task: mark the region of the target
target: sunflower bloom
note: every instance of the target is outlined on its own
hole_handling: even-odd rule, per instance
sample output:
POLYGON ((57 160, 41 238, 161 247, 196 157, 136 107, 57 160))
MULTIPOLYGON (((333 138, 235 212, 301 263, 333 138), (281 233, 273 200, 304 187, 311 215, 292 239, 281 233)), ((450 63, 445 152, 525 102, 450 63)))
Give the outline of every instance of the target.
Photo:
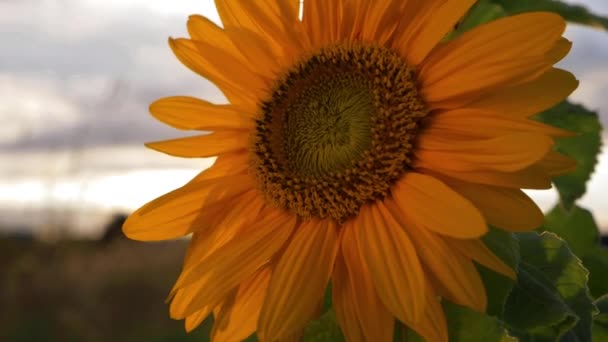
POLYGON ((493 254, 480 239, 491 225, 510 232, 531 231, 543 222, 543 213, 520 189, 547 189, 553 176, 572 170, 572 161, 552 151, 553 139, 569 133, 531 120, 531 116, 565 99, 579 84, 571 74, 552 66, 567 54, 572 44, 562 37, 566 22, 557 15, 539 12, 508 17, 478 27, 450 41, 443 39, 476 1, 470 0, 333 0, 305 0, 300 14, 300 0, 241 1, 215 0, 223 28, 201 16, 191 16, 188 22, 189 39, 169 39, 169 44, 180 62, 218 86, 230 103, 217 105, 201 99, 177 96, 154 101, 149 110, 158 119, 178 129, 208 131, 198 135, 147 144, 150 148, 178 157, 217 157, 215 164, 182 187, 149 203, 132 214, 124 225, 125 234, 135 240, 165 240, 193 234, 182 271, 171 293, 170 316, 184 321, 188 332, 214 314, 213 341, 239 341, 255 333, 263 341, 299 339, 306 324, 320 314, 323 297, 330 280, 337 319, 348 341, 391 341, 396 319, 430 341, 448 341, 448 332, 441 301, 449 301, 483 313, 487 307, 486 293, 475 262, 513 279, 516 273, 493 254))

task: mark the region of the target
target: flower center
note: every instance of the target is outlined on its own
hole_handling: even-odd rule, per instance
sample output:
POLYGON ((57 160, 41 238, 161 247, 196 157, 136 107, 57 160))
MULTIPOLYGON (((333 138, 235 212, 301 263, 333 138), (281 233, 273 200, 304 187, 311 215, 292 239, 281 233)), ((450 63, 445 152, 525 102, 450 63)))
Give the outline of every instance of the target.
POLYGON ((329 218, 342 222, 355 215, 363 204, 384 198, 395 181, 410 168, 413 141, 418 128, 418 123, 428 112, 418 93, 414 71, 397 53, 382 47, 358 45, 338 45, 321 49, 307 59, 295 65, 277 82, 270 98, 261 104, 261 112, 252 135, 252 166, 261 191, 275 204, 304 218, 329 218))

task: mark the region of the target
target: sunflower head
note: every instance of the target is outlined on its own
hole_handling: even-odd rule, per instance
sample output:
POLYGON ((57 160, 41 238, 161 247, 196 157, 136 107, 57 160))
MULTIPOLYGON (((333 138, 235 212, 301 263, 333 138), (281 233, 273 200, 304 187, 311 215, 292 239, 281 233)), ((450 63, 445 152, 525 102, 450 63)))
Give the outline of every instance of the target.
POLYGON ((317 317, 328 282, 332 281, 333 308, 348 341, 391 341, 397 320, 431 341, 447 341, 447 327, 441 301, 449 301, 483 313, 487 304, 485 288, 474 264, 478 263, 509 278, 517 275, 480 240, 490 225, 509 232, 532 230, 542 223, 543 213, 520 189, 549 189, 552 176, 572 170, 572 161, 552 151, 553 139, 569 133, 528 118, 560 101, 575 89, 578 81, 569 73, 552 66, 568 53, 571 43, 561 37, 566 24, 560 16, 541 12, 513 16, 482 25, 450 41, 444 38, 476 1, 468 0, 304 1, 301 12, 299 0, 240 1, 215 0, 223 27, 197 15, 188 20, 189 39, 170 39, 170 45, 180 61, 221 88, 229 103, 217 104, 190 97, 171 97, 158 100, 149 107, 154 117, 177 128, 212 132, 148 144, 153 149, 181 157, 217 157, 215 164, 178 189, 145 205, 129 217, 123 231, 134 240, 162 240, 193 234, 182 272, 171 294, 171 317, 184 320, 188 331, 214 313, 213 341, 238 341, 255 333, 261 341, 299 339, 307 322, 317 317))

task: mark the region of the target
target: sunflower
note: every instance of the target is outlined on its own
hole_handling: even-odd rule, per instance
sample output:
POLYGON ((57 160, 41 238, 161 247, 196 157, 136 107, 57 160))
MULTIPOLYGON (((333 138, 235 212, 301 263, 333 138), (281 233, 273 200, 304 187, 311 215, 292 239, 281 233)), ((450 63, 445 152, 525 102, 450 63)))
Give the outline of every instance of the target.
POLYGON ((230 103, 216 104, 200 99, 179 96, 163 98, 150 105, 152 116, 178 129, 209 131, 198 135, 146 144, 153 149, 182 158, 217 157, 215 163, 182 187, 148 203, 131 215, 124 225, 125 234, 135 240, 165 240, 192 234, 182 271, 171 293, 170 316, 184 321, 189 332, 212 313, 215 318, 212 334, 213 341, 238 341, 256 333, 261 341, 298 339, 307 323, 319 315, 329 281, 337 319, 348 341, 391 341, 397 319, 429 341, 447 341, 448 332, 441 301, 449 301, 483 313, 487 307, 486 293, 475 263, 514 279, 517 275, 480 240, 492 225, 508 232, 528 231, 541 225, 544 214, 521 189, 547 189, 553 176, 572 170, 572 161, 552 151, 553 139, 569 133, 533 120, 529 117, 565 99, 579 84, 570 73, 552 67, 570 51, 571 43, 562 37, 566 22, 558 15, 539 12, 503 18, 478 27, 450 40, 445 38, 476 1, 470 0, 305 0, 300 14, 300 0, 241 1, 215 0, 223 27, 202 16, 192 15, 188 22, 189 39, 169 39, 170 46, 180 62, 218 86, 230 103))

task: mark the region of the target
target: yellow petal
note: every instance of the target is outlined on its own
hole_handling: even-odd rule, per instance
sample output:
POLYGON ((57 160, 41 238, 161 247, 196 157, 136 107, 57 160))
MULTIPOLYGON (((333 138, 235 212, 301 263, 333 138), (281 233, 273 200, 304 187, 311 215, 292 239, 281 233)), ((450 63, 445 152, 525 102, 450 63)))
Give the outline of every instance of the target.
POLYGON ((154 142, 150 142, 145 144, 148 148, 174 156, 189 158, 196 158, 217 156, 221 154, 235 152, 247 149, 249 145, 249 138, 246 132, 235 130, 229 131, 218 131, 208 134, 154 142))
POLYGON ((507 172, 514 172, 525 168, 542 159, 549 151, 553 145, 553 140, 545 135, 530 133, 516 133, 490 139, 457 141, 436 134, 424 132, 419 135, 419 145, 415 155, 420 159, 420 165, 427 165, 435 169, 447 169, 462 172, 467 172, 485 170, 491 170, 507 172))
POLYGON ((174 318, 183 318, 195 312, 208 305, 214 306, 234 288, 270 260, 283 245, 290 235, 295 224, 295 218, 274 210, 262 216, 260 220, 252 224, 251 228, 247 233, 243 233, 238 239, 233 239, 194 266, 182 272, 176 284, 176 288, 187 290, 193 293, 192 298, 188 301, 184 301, 177 304, 173 301, 171 309, 174 318))
POLYGON ((419 322, 424 313, 426 284, 424 274, 417 255, 415 247, 408 236, 380 204, 362 206, 359 217, 346 223, 343 229, 353 229, 356 243, 369 269, 370 275, 378 296, 390 312, 403 322, 419 322))
POLYGON ((541 226, 544 221, 544 214, 532 200, 524 193, 518 189, 511 189, 507 188, 453 181, 448 182, 449 186, 468 199, 482 212, 489 224, 510 231, 517 232, 533 230, 541 226))
POLYGON ((420 64, 437 43, 451 31, 457 23, 478 0, 448 0, 438 9, 412 40, 410 44, 410 49, 403 52, 407 55, 407 60, 414 65, 420 64))
POLYGON ((149 109, 152 115, 161 121, 179 129, 192 130, 240 129, 249 130, 255 125, 251 114, 247 114, 231 105, 217 105, 206 101, 191 97, 181 96, 174 96, 160 99, 152 103, 149 109))
POLYGON ((265 267, 241 283, 233 299, 223 305, 216 316, 212 332, 211 337, 214 342, 223 342, 240 341, 245 339, 255 332, 260 311, 265 298, 268 285, 271 275, 271 271, 269 267, 265 267))
POLYGON ((478 263, 496 272, 504 275, 512 279, 516 279, 516 275, 513 269, 507 265, 488 248, 482 240, 478 239, 455 239, 447 237, 444 237, 448 244, 454 247, 461 253, 472 259, 478 263))
POLYGON ((403 215, 414 222, 443 235, 465 238, 479 237, 486 233, 488 229, 482 215, 473 204, 443 183, 432 176, 410 172, 404 175, 394 186, 392 190, 392 199, 403 215))
POLYGON ((316 313, 319 301, 323 296, 333 269, 338 244, 336 224, 328 220, 311 219, 297 228, 291 240, 279 260, 271 278, 266 299, 261 312, 258 325, 258 335, 261 341, 271 341, 282 338, 301 330, 316 313))
MULTIPOLYGON (((341 249, 344 260, 345 274, 341 282, 334 278, 332 284, 333 295, 338 301, 343 312, 353 312, 355 316, 349 319, 356 319, 356 322, 343 323, 343 331, 348 330, 348 326, 358 324, 361 330, 361 334, 358 339, 354 338, 347 340, 372 341, 392 341, 394 326, 394 318, 378 296, 375 289, 367 266, 357 245, 353 229, 344 227, 341 242, 341 249)), ((338 316, 338 308, 335 312, 338 316)))
POLYGON ((224 205, 230 200, 245 192, 253 187, 251 179, 248 175, 240 175, 214 179, 186 185, 152 201, 142 207, 129 216, 123 226, 123 232, 131 239, 148 241, 155 240, 162 240, 176 238, 187 234, 195 230, 205 230, 213 225, 214 217, 228 210, 224 205))
POLYGON ((560 69, 553 68, 538 78, 526 83, 498 89, 494 92, 488 93, 466 106, 469 109, 485 111, 520 118, 525 118, 545 110, 564 100, 568 96, 578 87, 579 81, 570 73, 560 69))

